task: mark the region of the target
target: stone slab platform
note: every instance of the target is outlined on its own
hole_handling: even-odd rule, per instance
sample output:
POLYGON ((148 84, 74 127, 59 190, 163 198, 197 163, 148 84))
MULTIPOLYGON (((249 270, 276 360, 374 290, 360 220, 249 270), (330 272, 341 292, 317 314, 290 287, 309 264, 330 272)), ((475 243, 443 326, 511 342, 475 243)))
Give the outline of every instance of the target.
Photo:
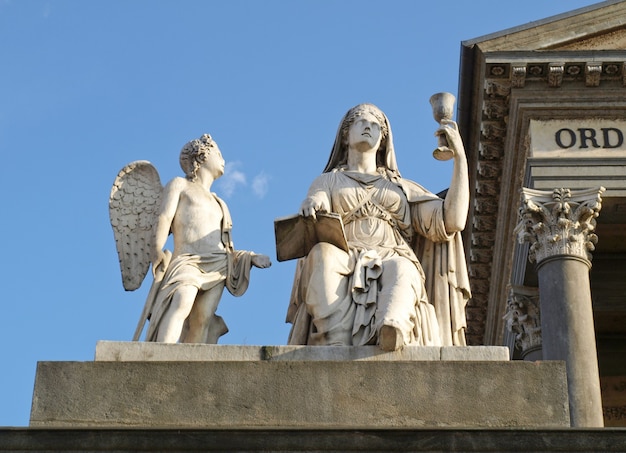
POLYGON ((407 346, 398 351, 386 352, 375 346, 352 347, 332 346, 251 346, 229 345, 187 344, 172 344, 148 342, 125 342, 99 341, 96 346, 95 361, 249 361, 268 360, 341 361, 351 360, 382 361, 509 361, 509 351, 508 347, 488 346, 454 347, 435 347, 407 346))
POLYGON ((481 361, 343 361, 258 360, 254 361, 150 361, 38 362, 30 425, 36 427, 111 427, 245 429, 287 428, 292 429, 384 429, 438 427, 472 427, 476 428, 531 427, 553 428, 570 426, 565 366, 563 362, 481 361))
POLYGON ((440 429, 334 430, 258 429, 247 430, 171 429, 143 429, 83 428, 79 429, 13 428, 0 429, 0 451, 21 452, 65 452, 69 451, 122 453, 141 451, 177 452, 343 452, 351 451, 368 452, 455 452, 473 453, 516 452, 565 452, 574 453, 607 452, 624 453, 626 442, 626 429, 440 429))

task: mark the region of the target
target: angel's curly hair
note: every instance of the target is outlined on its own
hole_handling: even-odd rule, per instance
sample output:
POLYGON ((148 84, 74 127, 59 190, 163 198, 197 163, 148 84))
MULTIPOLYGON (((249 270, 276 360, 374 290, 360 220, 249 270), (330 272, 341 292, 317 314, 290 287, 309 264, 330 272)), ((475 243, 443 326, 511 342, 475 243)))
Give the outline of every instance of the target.
POLYGON ((197 177, 197 172, 202 163, 206 160, 212 149, 216 147, 216 143, 209 134, 204 134, 198 139, 192 140, 183 146, 181 150, 179 159, 180 165, 188 180, 195 181, 197 177))

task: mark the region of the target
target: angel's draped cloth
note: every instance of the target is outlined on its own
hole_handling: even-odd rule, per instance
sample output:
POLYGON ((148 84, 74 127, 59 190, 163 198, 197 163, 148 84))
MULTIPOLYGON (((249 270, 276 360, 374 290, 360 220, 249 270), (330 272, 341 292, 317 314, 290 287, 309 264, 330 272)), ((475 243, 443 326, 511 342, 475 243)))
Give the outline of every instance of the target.
MULTIPOLYGON (((183 254, 176 256, 169 264, 153 300, 147 302, 151 305, 150 321, 146 335, 146 341, 156 341, 159 327, 163 317, 169 308, 175 292, 184 285, 191 285, 202 291, 210 290, 219 285, 224 285, 233 296, 242 296, 249 286, 252 252, 234 249, 231 235, 232 227, 232 218, 225 202, 213 194, 223 213, 221 228, 224 251, 203 255, 183 254)), ((226 325, 221 317, 214 314, 205 331, 206 337, 204 342, 215 344, 220 336, 228 332, 226 325)), ((183 342, 188 328, 186 321, 179 341, 183 342)))
POLYGON ((401 330, 405 344, 426 345, 465 345, 465 306, 471 294, 460 233, 447 234, 443 219, 443 200, 412 181, 399 178, 393 181, 382 175, 370 175, 338 169, 320 175, 312 184, 307 196, 326 211, 339 213, 342 217, 349 249, 348 253, 330 244, 320 243, 315 245, 308 256, 298 262, 286 321, 293 323, 288 344, 329 344, 360 345, 375 344, 381 325, 390 325, 401 330))

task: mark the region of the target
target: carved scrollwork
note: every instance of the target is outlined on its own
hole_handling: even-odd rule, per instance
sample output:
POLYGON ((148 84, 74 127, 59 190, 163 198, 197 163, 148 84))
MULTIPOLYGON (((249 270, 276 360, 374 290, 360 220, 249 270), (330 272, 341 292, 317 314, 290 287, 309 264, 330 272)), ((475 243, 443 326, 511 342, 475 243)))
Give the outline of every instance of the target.
POLYGON ((526 64, 521 65, 512 65, 511 72, 511 86, 515 88, 523 88, 525 85, 527 70, 526 64))
POLYGON ((561 86, 563 81, 564 69, 565 64, 561 63, 550 63, 548 67, 548 85, 551 87, 557 88, 561 86))
POLYGON ((602 72, 602 63, 587 63, 585 66, 585 83, 587 87, 596 87, 600 85, 600 83, 602 72))

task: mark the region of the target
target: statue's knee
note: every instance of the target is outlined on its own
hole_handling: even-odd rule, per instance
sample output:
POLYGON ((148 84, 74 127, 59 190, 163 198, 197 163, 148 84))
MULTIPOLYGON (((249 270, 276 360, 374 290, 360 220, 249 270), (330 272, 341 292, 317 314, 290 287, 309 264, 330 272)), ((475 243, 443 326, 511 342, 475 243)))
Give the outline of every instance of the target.
POLYGON ((172 298, 171 305, 171 309, 176 310, 180 309, 185 310, 189 309, 190 310, 193 305, 197 293, 197 289, 194 287, 185 285, 176 290, 172 298))
POLYGON ((388 260, 383 263, 382 281, 387 283, 392 282, 396 282, 399 284, 410 286, 416 281, 420 280, 419 273, 414 263, 406 258, 397 257, 388 260))
POLYGON ((331 256, 337 252, 337 247, 325 242, 319 242, 312 247, 307 256, 310 259, 316 260, 331 256))

